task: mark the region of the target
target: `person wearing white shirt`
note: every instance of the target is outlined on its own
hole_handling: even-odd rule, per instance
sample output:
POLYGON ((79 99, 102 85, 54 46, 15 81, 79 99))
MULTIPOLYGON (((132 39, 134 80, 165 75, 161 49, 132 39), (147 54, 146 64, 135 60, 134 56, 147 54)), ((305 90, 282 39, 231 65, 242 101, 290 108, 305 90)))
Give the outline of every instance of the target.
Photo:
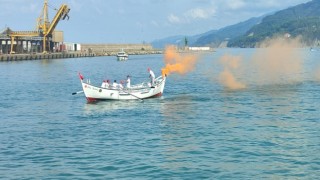
POLYGON ((129 74, 127 77, 126 86, 128 88, 132 87, 131 86, 131 82, 129 74))
POLYGON ((116 80, 114 80, 113 85, 112 83, 113 88, 118 88, 118 84, 116 80))
POLYGON ((155 85, 154 84, 155 79, 155 75, 153 71, 149 68, 148 69, 150 75, 149 76, 151 80, 151 86, 155 85))
POLYGON ((105 81, 107 80, 104 80, 101 86, 103 88, 108 88, 109 86, 109 80, 105 81))

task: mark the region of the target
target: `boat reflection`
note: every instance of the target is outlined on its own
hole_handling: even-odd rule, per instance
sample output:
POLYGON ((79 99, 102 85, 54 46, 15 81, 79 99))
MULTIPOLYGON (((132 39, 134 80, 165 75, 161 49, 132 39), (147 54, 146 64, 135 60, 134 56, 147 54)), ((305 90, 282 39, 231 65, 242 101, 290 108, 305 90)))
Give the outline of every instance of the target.
POLYGON ((86 103, 83 108, 83 111, 85 115, 92 115, 99 114, 103 114, 125 109, 125 110, 132 109, 136 108, 138 104, 141 104, 141 102, 136 100, 131 100, 127 101, 103 101, 95 103, 86 103))
POLYGON ((189 119, 193 117, 198 113, 194 112, 197 111, 197 105, 195 101, 193 100, 194 98, 189 94, 185 94, 187 95, 180 95, 168 98, 166 98, 166 100, 161 103, 160 112, 166 121, 167 120, 183 120, 187 118, 189 119))
POLYGON ((163 130, 161 136, 161 143, 164 148, 161 154, 161 157, 165 159, 165 163, 162 165, 164 169, 177 170, 183 168, 196 168, 199 164, 193 164, 187 163, 183 161, 178 161, 181 159, 189 159, 193 153, 194 154, 201 153, 201 149, 199 139, 192 135, 197 131, 199 127, 196 118, 199 117, 200 111, 200 107, 197 101, 197 97, 189 94, 182 94, 166 98, 161 104, 160 108, 160 112, 163 118, 162 123, 163 130))

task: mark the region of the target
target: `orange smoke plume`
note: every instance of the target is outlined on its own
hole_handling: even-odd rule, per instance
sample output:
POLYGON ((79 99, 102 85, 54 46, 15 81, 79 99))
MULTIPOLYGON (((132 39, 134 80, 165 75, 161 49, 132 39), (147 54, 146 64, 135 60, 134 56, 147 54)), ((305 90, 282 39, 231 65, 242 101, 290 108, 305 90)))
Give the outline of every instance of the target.
POLYGON ((241 58, 242 57, 238 56, 225 55, 221 57, 220 62, 224 67, 223 73, 222 71, 220 74, 219 79, 222 84, 227 88, 232 89, 241 89, 246 88, 246 85, 238 81, 237 81, 232 72, 232 70, 236 70, 239 68, 239 64, 241 60, 241 58))
POLYGON ((302 46, 300 37, 288 39, 290 38, 274 37, 276 38, 269 39, 261 43, 259 47, 255 49, 253 53, 246 62, 242 62, 242 56, 224 55, 220 58, 220 62, 223 66, 223 70, 220 74, 219 79, 220 83, 225 87, 231 89, 239 89, 246 88, 246 86, 250 84, 255 85, 259 85, 282 84, 293 83, 301 81, 303 76, 303 60, 301 51, 298 48, 302 46), (241 81, 245 82, 239 82, 235 76, 236 73, 241 75, 241 81))
POLYGON ((318 67, 315 73, 315 77, 316 81, 320 81, 320 67, 318 67))
POLYGON ((168 75, 172 73, 177 73, 183 75, 193 70, 198 59, 195 55, 181 55, 179 54, 174 46, 167 46, 165 50, 164 60, 165 62, 165 66, 166 67, 162 68, 162 76, 168 75))
POLYGON ((257 73, 255 76, 256 83, 261 84, 273 84, 293 82, 301 80, 302 64, 302 57, 301 52, 296 48, 301 47, 301 42, 299 38, 291 39, 278 38, 274 38, 263 42, 257 52, 253 55, 252 60, 252 64, 254 69, 256 69, 257 73))

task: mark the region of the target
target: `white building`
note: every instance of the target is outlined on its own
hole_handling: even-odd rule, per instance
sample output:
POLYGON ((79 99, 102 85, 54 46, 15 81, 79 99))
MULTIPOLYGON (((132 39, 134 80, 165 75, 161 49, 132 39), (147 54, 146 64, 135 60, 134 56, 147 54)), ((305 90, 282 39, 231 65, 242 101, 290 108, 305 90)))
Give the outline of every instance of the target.
POLYGON ((210 51, 210 47, 189 47, 189 50, 194 51, 210 51))

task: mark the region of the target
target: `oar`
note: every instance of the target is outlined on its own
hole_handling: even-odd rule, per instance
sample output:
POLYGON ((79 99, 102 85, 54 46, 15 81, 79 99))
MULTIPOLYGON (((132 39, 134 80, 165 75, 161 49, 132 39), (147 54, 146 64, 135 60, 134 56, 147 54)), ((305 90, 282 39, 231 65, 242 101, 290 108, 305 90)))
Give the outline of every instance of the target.
POLYGON ((122 91, 138 99, 142 102, 143 102, 143 99, 140 98, 122 89, 122 91))
POLYGON ((72 95, 74 95, 78 94, 83 93, 83 91, 80 91, 72 93, 72 95))

